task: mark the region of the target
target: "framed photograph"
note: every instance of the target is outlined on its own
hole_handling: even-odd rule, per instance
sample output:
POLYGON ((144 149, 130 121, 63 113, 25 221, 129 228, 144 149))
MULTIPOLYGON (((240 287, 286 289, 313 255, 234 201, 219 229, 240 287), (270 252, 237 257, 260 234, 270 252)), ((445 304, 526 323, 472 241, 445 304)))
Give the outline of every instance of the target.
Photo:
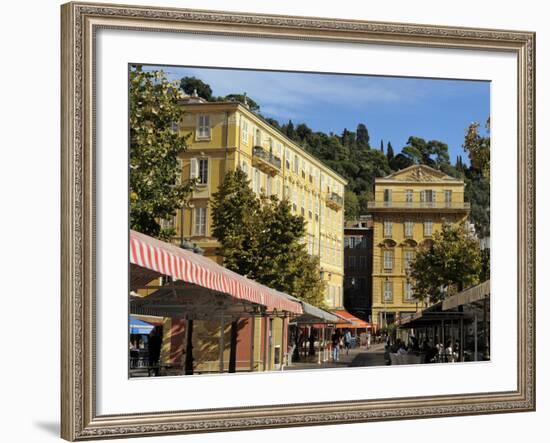
POLYGON ((62 5, 62 437, 68 440, 189 433, 527 411, 535 410, 535 34, 527 31, 481 29, 83 3, 62 5))

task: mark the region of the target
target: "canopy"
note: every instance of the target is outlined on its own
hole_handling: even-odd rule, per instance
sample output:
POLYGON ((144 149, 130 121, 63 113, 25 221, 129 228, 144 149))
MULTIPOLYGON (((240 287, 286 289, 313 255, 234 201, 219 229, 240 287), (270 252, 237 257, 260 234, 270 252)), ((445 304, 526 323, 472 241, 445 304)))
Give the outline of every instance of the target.
POLYGON ((482 300, 490 296, 490 280, 486 280, 486 281, 445 299, 443 300, 442 309, 445 311, 482 300))
POLYGON ((130 263, 141 268, 144 272, 133 268, 131 279, 133 286, 139 281, 150 281, 156 275, 165 275, 184 282, 189 283, 221 293, 226 294, 234 298, 264 306, 269 310, 290 312, 296 314, 302 314, 302 307, 300 303, 290 299, 284 294, 267 287, 227 269, 210 259, 132 230, 130 230, 130 263))
POLYGON ((129 325, 130 329, 130 334, 148 335, 154 328, 155 326, 144 321, 138 319, 131 316, 129 325))
POLYGON ((361 328, 371 328, 371 325, 367 322, 356 317, 350 313, 346 310, 337 310, 332 312, 339 317, 349 322, 348 324, 339 324, 335 326, 338 328, 350 328, 354 329, 361 328))

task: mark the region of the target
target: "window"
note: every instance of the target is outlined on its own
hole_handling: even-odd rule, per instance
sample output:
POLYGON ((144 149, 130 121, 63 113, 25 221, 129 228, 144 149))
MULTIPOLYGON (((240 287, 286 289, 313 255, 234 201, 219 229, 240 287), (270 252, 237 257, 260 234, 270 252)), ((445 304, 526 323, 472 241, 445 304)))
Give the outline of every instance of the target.
POLYGON ((179 125, 177 121, 172 121, 171 124, 171 131, 176 134, 177 134, 179 129, 179 125))
POLYGON ((413 232, 414 224, 412 221, 405 221, 404 226, 404 233, 405 237, 411 237, 413 236, 413 232))
POLYGON ((260 147, 262 146, 262 135, 260 130, 256 128, 255 135, 254 145, 260 147))
POLYGON ((248 176, 248 167, 247 163, 243 160, 242 162, 242 166, 241 167, 243 172, 248 176))
POLYGON ((368 245, 367 244, 367 236, 363 236, 361 239, 361 248, 363 249, 367 249, 368 245))
POLYGON ((383 260, 384 270, 392 270, 393 268, 393 251, 391 250, 384 250, 383 255, 383 260))
POLYGON ((344 248, 349 248, 350 246, 350 240, 351 238, 346 236, 345 238, 344 236, 344 248))
POLYGON ((208 158, 202 159, 192 158, 190 165, 190 178, 193 179, 198 178, 198 184, 208 184, 208 158))
POLYGON ((241 125, 242 141, 244 144, 248 144, 248 122, 244 119, 241 120, 241 125))
POLYGON ((409 189, 408 188, 405 192, 405 198, 407 203, 412 203, 413 201, 413 190, 409 189))
POLYGON ((411 282, 408 280, 405 282, 404 289, 405 300, 410 301, 413 299, 413 295, 412 286, 411 282))
POLYGON ((198 127, 197 138, 203 139, 208 138, 210 138, 211 134, 210 121, 210 117, 207 115, 199 115, 198 120, 198 127))
POLYGON ((383 298, 384 302, 389 302, 392 300, 393 296, 393 284, 391 281, 387 280, 385 282, 384 280, 383 293, 383 298))
POLYGON ((384 237, 391 237, 392 235, 392 222, 390 221, 384 221, 384 237))
POLYGON ((199 159, 198 167, 199 167, 198 173, 199 183, 202 184, 207 184, 208 182, 208 159, 199 159))
POLYGON ((426 220, 424 223, 424 236, 432 236, 433 222, 430 220, 426 220))
POLYGON ((196 236, 202 236, 206 235, 206 213, 207 207, 197 207, 194 211, 194 227, 193 234, 196 236))
POLYGON ((411 262, 414 260, 414 252, 409 250, 408 250, 404 252, 404 266, 405 270, 409 270, 411 262))
POLYGON ((445 190, 445 202, 446 206, 450 206, 450 205, 452 201, 452 190, 445 190))
POLYGON ((266 195, 269 196, 272 194, 272 184, 271 180, 272 180, 271 176, 267 175, 266 176, 266 195))
POLYGON ((285 157, 286 169, 290 169, 290 164, 291 154, 289 149, 286 149, 285 157))
POLYGON ((297 154, 294 155, 293 172, 297 174, 298 173, 299 163, 299 158, 297 154))
POLYGON ((435 200, 435 191, 431 190, 423 190, 425 191, 421 191, 421 201, 427 203, 426 207, 427 206, 431 206, 431 205, 435 200))
POLYGON ((384 202, 386 203, 390 203, 392 200, 392 193, 391 189, 385 189, 384 192, 384 202))
POLYGON ((366 256, 360 256, 360 269, 365 270, 367 268, 366 263, 366 256))
POLYGON ((349 268, 351 269, 355 269, 356 261, 356 257, 354 256, 350 256, 348 257, 349 263, 349 268))

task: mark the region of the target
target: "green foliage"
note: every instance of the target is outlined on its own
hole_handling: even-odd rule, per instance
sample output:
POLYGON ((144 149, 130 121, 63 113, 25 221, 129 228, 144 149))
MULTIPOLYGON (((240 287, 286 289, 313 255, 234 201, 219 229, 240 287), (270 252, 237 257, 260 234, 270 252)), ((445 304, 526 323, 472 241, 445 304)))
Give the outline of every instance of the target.
POLYGON ((388 141, 386 154, 388 161, 390 165, 394 157, 394 153, 393 148, 390 141, 389 143, 388 141))
MULTIPOLYGON (((475 122, 467 127, 463 148, 468 153, 470 160, 472 169, 487 178, 490 176, 490 136, 483 137, 479 132, 479 123, 475 122)), ((490 128, 490 120, 487 120, 486 124, 486 128, 488 135, 490 128)))
POLYGON ((469 236, 461 226, 449 224, 444 224, 441 232, 436 233, 432 244, 419 248, 415 258, 411 264, 410 277, 412 278, 414 295, 419 301, 428 298, 432 303, 442 300, 447 296, 479 283, 482 275, 482 261, 481 252, 477 240, 469 236))
POLYGON ((270 287, 294 296, 314 305, 323 306, 324 285, 320 277, 318 259, 308 255, 303 242, 305 231, 304 217, 292 215, 288 200, 280 201, 273 197, 257 198, 251 189, 245 173, 239 169, 227 174, 218 191, 213 196, 212 207, 213 233, 220 243, 219 253, 224 259, 224 266, 270 287))
POLYGON ((177 209, 182 207, 192 188, 193 182, 181 183, 181 171, 177 158, 186 148, 186 138, 173 129, 173 124, 179 122, 184 112, 177 102, 181 95, 177 83, 168 81, 162 71, 144 72, 138 64, 130 69, 130 117, 130 170, 129 179, 130 201, 130 227, 145 234, 164 239, 174 235, 173 230, 162 231, 159 221, 163 219, 168 219, 174 216, 177 209))
POLYGON ((409 159, 414 164, 424 164, 439 169, 442 165, 449 164, 448 144, 435 140, 427 141, 420 137, 410 136, 406 146, 402 148, 403 155, 409 159))
POLYGON ((345 220, 357 220, 360 214, 359 209, 359 200, 356 194, 350 191, 345 190, 345 205, 344 203, 345 210, 345 220))
POLYGON ((213 194, 212 211, 213 235, 221 243, 220 254, 224 259, 224 266, 242 275, 252 278, 256 277, 254 271, 257 266, 257 252, 259 248, 259 239, 256 234, 255 224, 259 217, 260 205, 258 200, 250 187, 245 173, 238 168, 235 172, 229 172, 219 187, 217 192, 213 194))
POLYGON ((356 134, 356 139, 357 147, 360 149, 370 149, 370 139, 368 130, 366 126, 362 123, 361 123, 357 125, 356 134))
POLYGON ((218 101, 236 101, 243 104, 247 104, 250 110, 254 112, 259 112, 260 108, 259 104, 251 98, 244 94, 230 94, 223 97, 218 97, 218 101))
POLYGON ((208 101, 212 101, 213 97, 212 94, 212 90, 210 86, 201 80, 194 77, 183 77, 180 81, 180 88, 188 95, 192 95, 196 91, 198 96, 208 101))

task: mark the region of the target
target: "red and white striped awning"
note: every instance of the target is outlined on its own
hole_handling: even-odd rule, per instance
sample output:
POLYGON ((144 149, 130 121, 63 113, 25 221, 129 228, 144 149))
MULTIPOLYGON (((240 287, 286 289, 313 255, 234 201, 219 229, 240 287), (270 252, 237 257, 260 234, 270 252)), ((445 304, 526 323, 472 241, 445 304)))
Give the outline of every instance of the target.
POLYGON ((303 312, 300 303, 287 298, 284 294, 249 279, 219 265, 210 259, 130 229, 130 263, 166 276, 232 296, 232 297, 267 307, 268 310, 284 311, 299 314, 303 312))

